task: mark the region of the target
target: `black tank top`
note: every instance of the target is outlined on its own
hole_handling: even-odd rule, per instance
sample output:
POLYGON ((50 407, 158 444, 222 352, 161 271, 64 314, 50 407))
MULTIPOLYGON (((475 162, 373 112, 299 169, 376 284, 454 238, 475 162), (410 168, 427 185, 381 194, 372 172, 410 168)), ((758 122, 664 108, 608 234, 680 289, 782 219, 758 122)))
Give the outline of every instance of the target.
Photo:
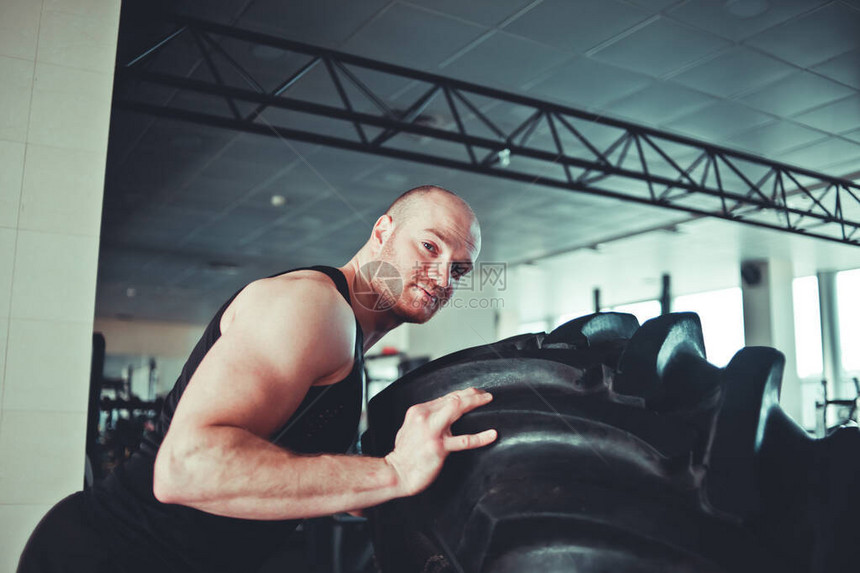
MULTIPOLYGON (((145 435, 138 450, 90 492, 95 521, 110 542, 136 553, 136 557, 163 571, 253 572, 285 541, 301 520, 275 521, 244 520, 213 515, 185 506, 161 503, 153 496, 153 469, 156 455, 184 390, 203 358, 220 336, 220 319, 238 292, 219 309, 192 352, 172 390, 167 397, 154 431, 145 435)), ((312 386, 296 411, 281 428, 268 438, 271 442, 297 453, 345 453, 356 440, 364 392, 363 357, 363 335, 356 319, 356 340, 353 369, 342 381, 326 386, 312 386)), ((329 276, 349 304, 350 300, 346 279, 340 271, 332 267, 316 266, 287 271, 316 270, 329 276)), ((236 392, 241 392, 241 380, 237 380, 236 392)))

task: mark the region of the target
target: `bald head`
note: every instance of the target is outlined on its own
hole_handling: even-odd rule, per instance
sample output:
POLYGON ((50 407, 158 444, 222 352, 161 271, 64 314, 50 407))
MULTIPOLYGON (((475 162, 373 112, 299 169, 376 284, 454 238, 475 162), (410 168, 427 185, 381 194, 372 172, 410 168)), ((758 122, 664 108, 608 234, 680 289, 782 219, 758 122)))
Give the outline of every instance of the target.
POLYGON ((474 218, 474 213, 469 205, 453 192, 437 186, 425 185, 408 190, 397 198, 389 207, 386 212, 396 224, 400 224, 412 218, 422 208, 426 201, 450 201, 463 207, 466 212, 474 218))
POLYGON ((474 239, 480 246, 480 229, 477 218, 468 203, 454 193, 444 188, 432 185, 425 185, 408 190, 396 199, 387 209, 386 215, 390 216, 396 227, 401 227, 415 220, 417 216, 425 213, 430 205, 442 205, 448 208, 461 213, 470 220, 469 226, 474 239))

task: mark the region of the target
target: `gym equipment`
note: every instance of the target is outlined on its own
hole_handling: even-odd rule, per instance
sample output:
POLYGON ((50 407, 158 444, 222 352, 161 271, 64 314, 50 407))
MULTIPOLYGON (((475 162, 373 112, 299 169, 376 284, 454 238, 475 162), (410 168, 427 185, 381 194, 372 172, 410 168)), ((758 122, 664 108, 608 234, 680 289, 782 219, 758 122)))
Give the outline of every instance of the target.
POLYGON ((855 392, 855 398, 851 399, 833 399, 829 398, 828 384, 827 380, 821 380, 822 392, 822 400, 816 401, 815 405, 816 413, 816 435, 821 438, 830 432, 846 425, 858 425, 860 419, 860 379, 853 377, 852 380, 855 392), (838 408, 837 412, 838 420, 836 426, 828 427, 828 418, 827 414, 829 406, 838 408))
POLYGON ((488 447, 450 455, 437 481, 421 495, 395 500, 368 511, 378 565, 383 573, 506 573, 522 572, 749 573, 755 572, 826 573, 853 570, 860 562, 855 523, 860 504, 860 428, 844 426, 822 439, 813 439, 784 412, 778 404, 784 357, 771 347, 742 348, 724 369, 707 363, 698 315, 690 313, 665 314, 640 326, 632 314, 598 313, 575 319, 550 332, 522 335, 444 356, 405 375, 371 400, 361 449, 369 455, 386 455, 409 407, 471 385, 493 393, 493 402, 466 415, 453 426, 454 434, 497 428, 500 437, 488 447))

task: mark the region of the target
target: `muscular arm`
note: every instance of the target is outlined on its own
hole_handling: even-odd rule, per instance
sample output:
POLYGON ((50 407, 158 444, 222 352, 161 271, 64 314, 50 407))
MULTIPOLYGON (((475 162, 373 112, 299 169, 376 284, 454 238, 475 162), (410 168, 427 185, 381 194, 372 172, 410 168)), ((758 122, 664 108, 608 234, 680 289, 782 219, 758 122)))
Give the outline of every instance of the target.
POLYGON ((153 491, 160 501, 185 505, 219 515, 251 519, 284 519, 312 517, 367 507, 419 491, 434 479, 449 451, 488 444, 496 436, 489 431, 477 436, 450 436, 450 424, 466 411, 489 401, 489 394, 463 390, 461 397, 414 407, 398 437, 411 451, 399 453, 397 449, 385 458, 337 455, 299 456, 269 443, 266 438, 290 417, 314 381, 341 379, 351 368, 354 348, 354 319, 351 309, 333 288, 322 288, 318 282, 297 280, 281 283, 273 281, 253 284, 236 299, 234 318, 197 369, 183 395, 156 460, 153 491))
POLYGON ((171 462, 182 467, 174 477, 194 484, 172 498, 170 493, 160 493, 156 485, 156 494, 162 502, 182 504, 215 514, 246 519, 285 519, 315 517, 372 506, 403 495, 396 473, 383 459, 358 456, 335 455, 299 456, 277 447, 241 428, 224 426, 209 428, 198 433, 200 442, 195 449, 184 453, 185 459, 171 462))

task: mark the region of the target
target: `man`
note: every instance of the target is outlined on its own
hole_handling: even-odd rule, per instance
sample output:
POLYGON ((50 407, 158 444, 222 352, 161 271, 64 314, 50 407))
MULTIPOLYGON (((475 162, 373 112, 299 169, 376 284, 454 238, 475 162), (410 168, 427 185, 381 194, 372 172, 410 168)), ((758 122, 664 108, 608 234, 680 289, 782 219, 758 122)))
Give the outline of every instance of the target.
POLYGON ((467 412, 492 400, 488 393, 474 389, 459 391, 410 409, 396 437, 394 450, 383 458, 343 455, 355 437, 361 406, 363 353, 386 333, 404 322, 423 323, 431 318, 452 293, 452 281, 469 271, 480 249, 480 230, 472 209, 456 195, 439 187, 423 186, 404 193, 374 225, 369 240, 344 267, 297 270, 251 283, 224 305, 207 328, 167 400, 154 433, 145 437, 138 452, 91 491, 78 493, 62 501, 40 522, 21 558, 19 573, 34 571, 256 571, 301 519, 361 509, 422 491, 437 477, 448 453, 487 445, 496 439, 495 430, 453 437, 450 425, 467 412), (404 278, 393 291, 391 276, 361 272, 382 265, 404 278), (356 296, 384 298, 389 304, 364 306, 356 296))

